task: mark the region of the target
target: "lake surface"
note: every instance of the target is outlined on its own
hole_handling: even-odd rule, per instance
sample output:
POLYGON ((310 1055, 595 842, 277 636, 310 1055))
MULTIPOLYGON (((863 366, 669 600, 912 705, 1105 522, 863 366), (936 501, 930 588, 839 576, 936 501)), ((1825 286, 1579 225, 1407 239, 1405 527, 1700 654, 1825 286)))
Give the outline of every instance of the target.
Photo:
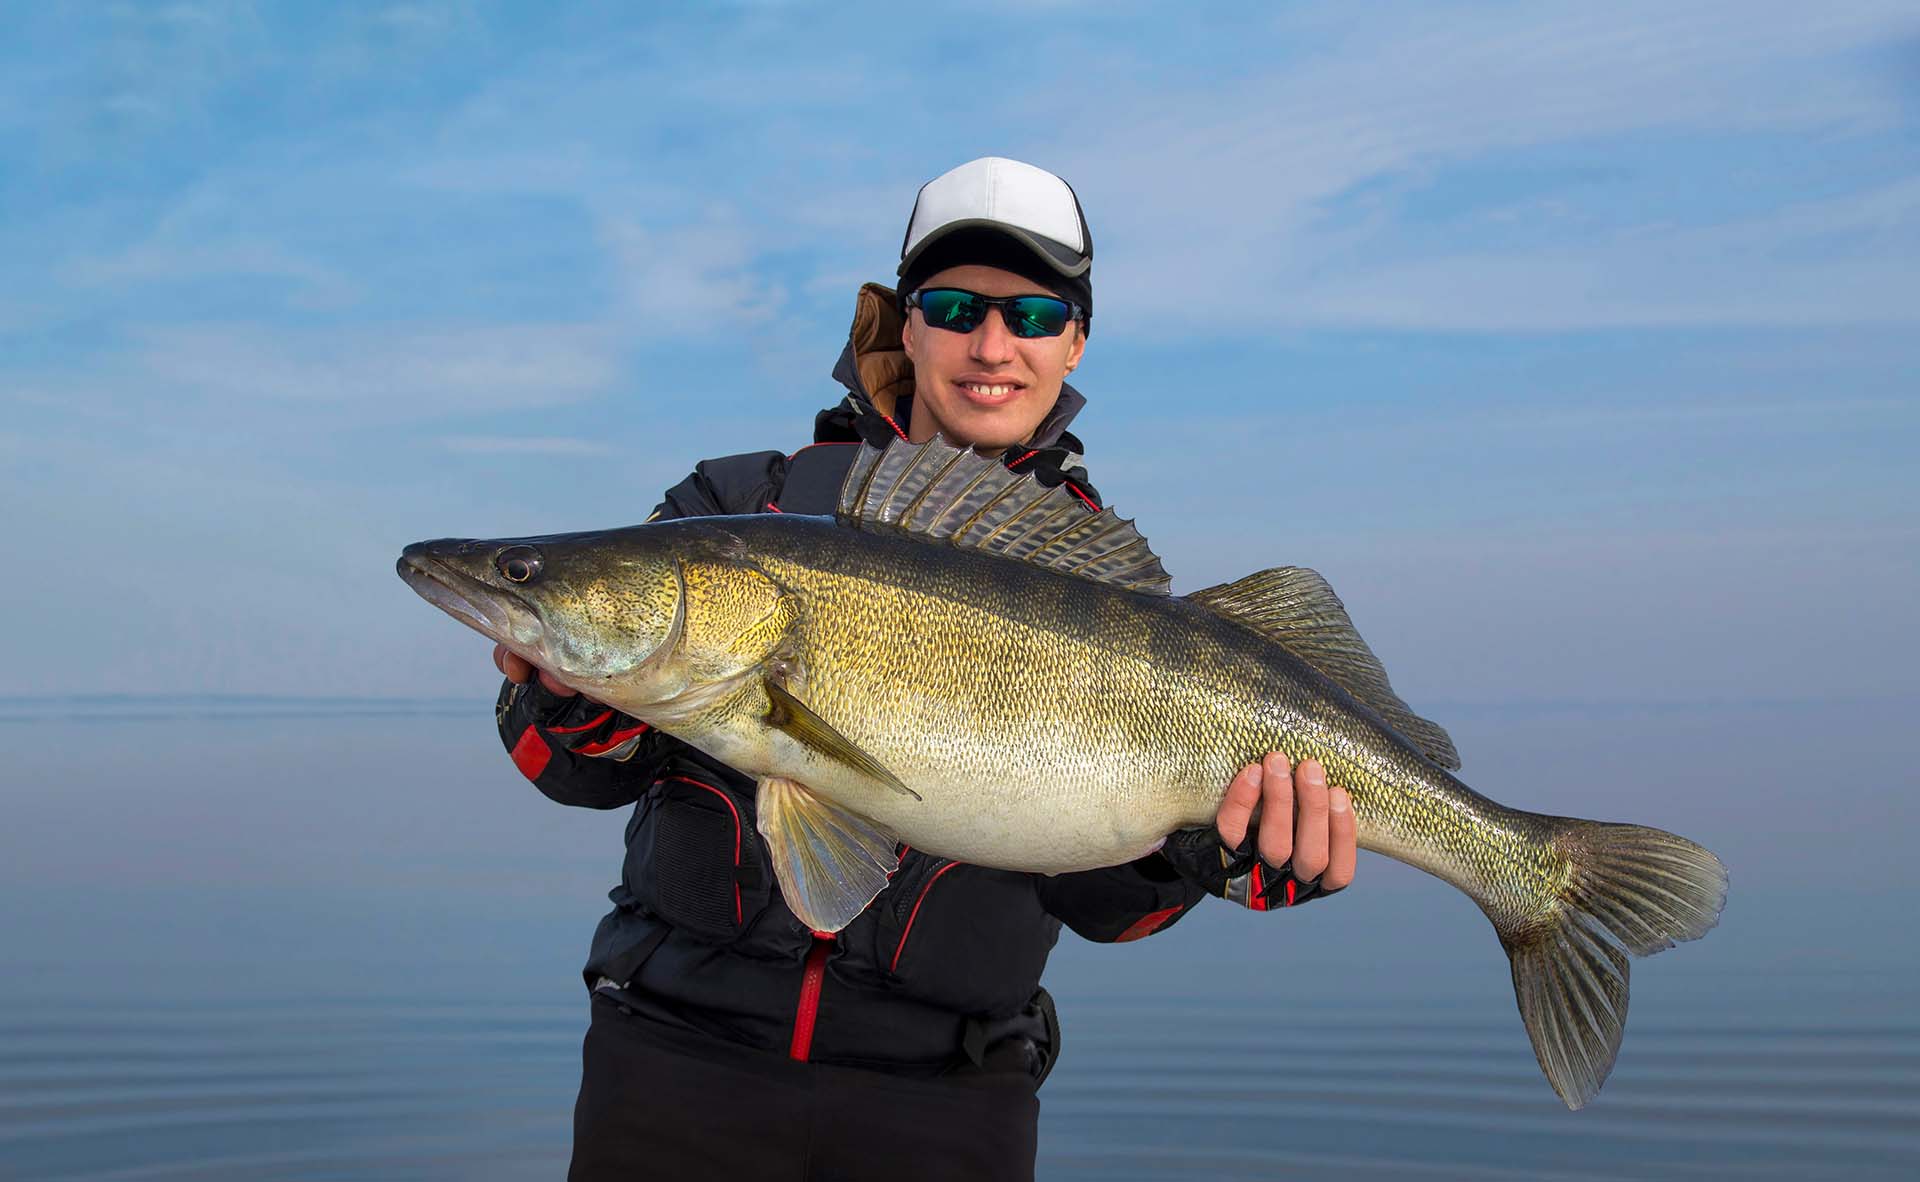
MULTIPOLYGON (((1063 1063, 1044 1089, 1040 1173, 1045 1179, 1270 1178, 1910 1178, 1920 1174, 1920 943, 1909 911, 1913 786, 1894 749, 1912 702, 1641 707, 1456 707, 1446 712, 1476 786, 1509 803, 1660 824, 1712 844, 1733 867, 1734 891, 1724 923, 1704 941, 1635 964, 1633 1009, 1618 1069, 1593 1105, 1569 1114, 1542 1081, 1516 1016, 1503 955, 1473 905, 1429 878, 1369 855, 1354 891, 1293 913, 1261 916, 1208 904, 1163 936, 1112 948, 1064 937, 1048 974, 1066 1023, 1063 1063), (1817 774, 1781 774, 1778 737, 1813 729, 1828 740, 1817 774)), ((517 777, 499 749, 485 700, 456 703, 253 702, 247 699, 0 701, 0 859, 0 1179, 522 1179, 562 1175, 586 1008, 575 970, 617 870, 623 816, 553 806, 517 777)))

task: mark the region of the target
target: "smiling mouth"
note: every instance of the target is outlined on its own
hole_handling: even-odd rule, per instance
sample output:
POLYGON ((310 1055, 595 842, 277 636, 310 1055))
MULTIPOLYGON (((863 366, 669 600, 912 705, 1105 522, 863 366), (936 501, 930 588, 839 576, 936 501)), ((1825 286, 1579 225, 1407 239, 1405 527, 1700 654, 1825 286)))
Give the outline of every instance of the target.
POLYGON ((1026 388, 1020 383, 986 383, 966 381, 956 384, 973 399, 977 401, 998 402, 1008 400, 1026 388))

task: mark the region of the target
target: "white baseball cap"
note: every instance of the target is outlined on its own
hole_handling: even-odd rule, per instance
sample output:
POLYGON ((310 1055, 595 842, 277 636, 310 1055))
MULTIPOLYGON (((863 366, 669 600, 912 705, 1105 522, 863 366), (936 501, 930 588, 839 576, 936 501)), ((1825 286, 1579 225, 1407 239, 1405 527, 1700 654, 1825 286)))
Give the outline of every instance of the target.
POLYGON ((1067 279, 1081 279, 1091 267, 1092 247, 1085 216, 1071 187, 1061 178, 1035 165, 992 155, 967 162, 926 183, 919 191, 903 243, 898 273, 904 277, 926 250, 953 233, 974 228, 991 229, 1013 238, 1033 252, 1050 270, 1067 279))

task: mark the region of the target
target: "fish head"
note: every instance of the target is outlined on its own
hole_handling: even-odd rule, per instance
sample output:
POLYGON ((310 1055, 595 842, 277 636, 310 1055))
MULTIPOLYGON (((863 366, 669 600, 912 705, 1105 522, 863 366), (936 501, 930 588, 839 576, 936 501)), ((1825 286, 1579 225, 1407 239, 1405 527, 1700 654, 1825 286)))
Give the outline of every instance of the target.
POLYGON ((676 642, 685 617, 684 582, 675 548, 651 526, 618 530, 512 539, 444 539, 408 545, 396 565, 399 574, 422 598, 574 688, 607 702, 641 700, 676 642))

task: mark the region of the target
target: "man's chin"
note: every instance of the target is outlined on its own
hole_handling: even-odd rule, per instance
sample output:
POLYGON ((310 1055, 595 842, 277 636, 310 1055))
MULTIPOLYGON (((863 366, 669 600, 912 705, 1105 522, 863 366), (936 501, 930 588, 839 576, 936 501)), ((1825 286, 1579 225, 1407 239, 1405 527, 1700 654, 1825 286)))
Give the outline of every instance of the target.
POLYGON ((1022 446, 1023 441, 1006 439, 997 434, 977 435, 964 435, 958 432, 942 433, 947 442, 956 446, 970 448, 984 455, 995 456, 1015 447, 1022 446))
POLYGON ((941 421, 939 433, 950 443, 967 446, 989 454, 1024 445, 1030 439, 1044 417, 1044 410, 1037 413, 1030 405, 1010 404, 1004 406, 955 416, 941 421))

